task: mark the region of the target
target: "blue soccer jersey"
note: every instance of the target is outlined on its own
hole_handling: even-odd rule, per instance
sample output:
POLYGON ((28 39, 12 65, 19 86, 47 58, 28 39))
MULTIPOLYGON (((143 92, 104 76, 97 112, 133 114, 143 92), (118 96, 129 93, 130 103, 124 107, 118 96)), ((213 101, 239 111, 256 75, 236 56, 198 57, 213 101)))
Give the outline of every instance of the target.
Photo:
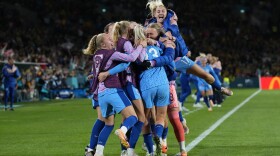
MULTIPOLYGON (((147 70, 146 70, 140 74, 140 90, 142 91, 155 87, 165 84, 168 84, 168 81, 164 67, 154 67, 147 70)), ((147 46, 145 60, 153 60, 153 59, 158 57, 163 53, 162 49, 156 46, 147 46)))

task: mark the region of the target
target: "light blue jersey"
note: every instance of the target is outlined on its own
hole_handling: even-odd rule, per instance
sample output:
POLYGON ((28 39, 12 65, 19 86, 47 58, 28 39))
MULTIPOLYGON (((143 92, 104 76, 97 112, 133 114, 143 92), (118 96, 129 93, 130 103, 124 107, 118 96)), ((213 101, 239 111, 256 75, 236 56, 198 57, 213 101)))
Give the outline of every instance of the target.
MULTIPOLYGON (((199 65, 203 70, 210 74, 212 73, 210 72, 214 72, 212 67, 209 65, 207 63, 205 67, 204 67, 201 65, 199 65)), ((203 79, 199 78, 202 80, 200 81, 204 81, 207 85, 207 82, 203 79)))
MULTIPOLYGON (((143 71, 140 75, 140 90, 145 104, 145 108, 151 108, 154 106, 161 107, 166 106, 170 103, 169 94, 169 85, 166 73, 164 67, 154 67, 143 71)), ((162 49, 156 46, 148 46, 146 50, 146 54, 145 59, 147 60, 151 60, 158 57, 163 53, 162 49)))
MULTIPOLYGON (((212 89, 212 86, 209 84, 203 79, 198 77, 198 86, 200 91, 207 91, 212 89)), ((208 73, 209 73, 213 72, 213 68, 209 65, 207 63, 207 65, 203 67, 204 66, 199 65, 202 69, 208 73)))
MULTIPOLYGON (((146 70, 140 74, 140 90, 142 91, 165 84, 168 84, 168 81, 164 67, 154 67, 147 70, 146 70)), ((163 53, 162 49, 156 46, 147 46, 145 60, 153 60, 153 59, 158 57, 163 53)))

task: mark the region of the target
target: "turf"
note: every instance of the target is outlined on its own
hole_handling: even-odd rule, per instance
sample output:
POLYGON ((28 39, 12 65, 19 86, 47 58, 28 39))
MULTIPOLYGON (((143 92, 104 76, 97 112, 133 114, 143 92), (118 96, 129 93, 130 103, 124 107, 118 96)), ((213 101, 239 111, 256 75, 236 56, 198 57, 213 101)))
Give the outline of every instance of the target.
MULTIPOLYGON (((77 99, 73 100, 58 100, 39 102, 21 103, 21 107, 16 108, 15 112, 9 111, 0 111, 0 156, 23 155, 30 156, 34 155, 71 156, 83 155, 84 147, 88 144, 92 126, 97 114, 91 108, 91 101, 87 99, 77 99)), ((244 156, 259 155, 279 155, 280 151, 279 121, 279 117, 280 104, 278 100, 280 95, 280 91, 263 91, 242 107, 188 153, 194 155, 205 156, 210 155, 233 156, 240 155, 244 156)), ((187 144, 193 140, 225 114, 256 91, 256 89, 242 89, 238 90, 234 90, 234 97, 228 97, 221 108, 214 108, 214 112, 208 112, 206 108, 194 112, 185 116, 190 128, 190 133, 187 137, 187 144)), ((112 134, 109 139, 105 148, 105 156, 115 156, 120 155, 120 149, 119 142, 116 136, 112 134)), ((178 152, 179 148, 170 124, 168 139, 168 155, 174 155, 178 152)), ((138 142, 136 152, 141 156, 146 154, 141 149, 141 145, 143 141, 141 136, 138 142)), ((192 110, 193 99, 189 98, 185 105, 192 110)), ((119 127, 120 120, 119 115, 116 119, 116 124, 115 129, 119 127)))

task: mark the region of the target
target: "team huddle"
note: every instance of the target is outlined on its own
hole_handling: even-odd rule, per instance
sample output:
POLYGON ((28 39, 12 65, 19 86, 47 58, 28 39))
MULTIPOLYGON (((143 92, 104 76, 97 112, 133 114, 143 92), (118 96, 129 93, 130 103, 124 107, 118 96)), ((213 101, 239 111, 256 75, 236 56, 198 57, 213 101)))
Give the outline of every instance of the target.
MULTIPOLYGON (((178 72, 185 74, 188 73, 198 77, 198 88, 206 104, 211 98, 211 85, 216 90, 226 95, 230 96, 234 93, 228 89, 221 86, 221 83, 215 74, 213 74, 212 69, 208 67, 206 57, 203 56, 198 59, 200 63, 196 63, 188 58, 189 50, 184 40, 180 34, 177 22, 178 19, 174 11, 168 10, 160 0, 151 0, 147 4, 151 12, 151 18, 147 19, 144 26, 135 22, 127 21, 122 21, 108 24, 105 28, 105 32, 93 36, 90 41, 87 48, 83 50, 84 54, 91 55, 93 60, 92 71, 88 77, 91 81, 91 90, 93 94, 93 107, 97 110, 98 116, 93 127, 89 145, 85 154, 87 156, 103 156, 105 146, 109 136, 114 127, 115 114, 122 114, 122 123, 119 128, 115 132, 119 139, 122 147, 121 156, 137 156, 134 150, 141 132, 144 138, 144 146, 147 152, 146 156, 159 156, 167 154, 167 143, 168 125, 167 116, 174 130, 180 149, 180 156, 187 156, 187 152, 185 149, 185 135, 189 130, 180 110, 182 102, 178 101, 175 85, 175 80, 178 72)), ((208 107, 209 112, 211 107, 208 107)))

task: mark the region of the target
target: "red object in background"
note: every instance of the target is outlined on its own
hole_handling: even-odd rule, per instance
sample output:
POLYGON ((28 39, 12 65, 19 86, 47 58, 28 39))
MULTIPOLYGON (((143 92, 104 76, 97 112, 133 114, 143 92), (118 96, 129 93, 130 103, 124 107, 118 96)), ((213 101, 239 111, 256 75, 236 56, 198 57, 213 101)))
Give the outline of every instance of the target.
POLYGON ((276 90, 280 89, 280 77, 261 77, 261 89, 264 90, 276 90))

